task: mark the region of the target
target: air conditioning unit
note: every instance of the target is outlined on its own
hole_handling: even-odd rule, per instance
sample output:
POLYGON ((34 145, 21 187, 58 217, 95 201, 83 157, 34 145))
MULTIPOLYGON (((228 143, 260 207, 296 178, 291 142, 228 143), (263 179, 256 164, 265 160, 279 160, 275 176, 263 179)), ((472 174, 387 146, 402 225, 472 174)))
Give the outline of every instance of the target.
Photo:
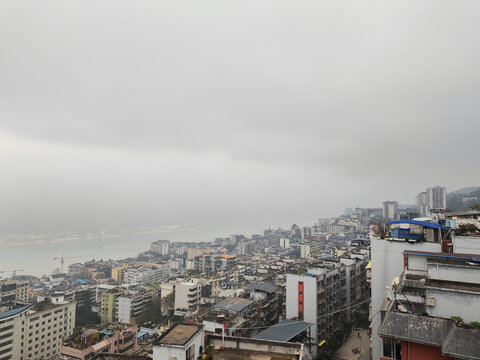
POLYGON ((436 305, 436 301, 434 297, 428 297, 426 301, 426 305, 432 307, 436 305))

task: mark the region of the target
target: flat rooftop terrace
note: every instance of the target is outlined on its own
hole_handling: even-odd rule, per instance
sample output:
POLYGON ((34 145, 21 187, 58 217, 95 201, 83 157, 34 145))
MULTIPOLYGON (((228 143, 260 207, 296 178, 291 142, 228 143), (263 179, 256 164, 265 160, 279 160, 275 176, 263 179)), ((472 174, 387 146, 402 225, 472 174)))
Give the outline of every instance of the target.
POLYGON ((157 340, 157 344, 162 345, 177 345, 182 346, 186 345, 193 336, 202 329, 202 326, 197 325, 193 324, 179 324, 173 328, 168 331, 157 340))

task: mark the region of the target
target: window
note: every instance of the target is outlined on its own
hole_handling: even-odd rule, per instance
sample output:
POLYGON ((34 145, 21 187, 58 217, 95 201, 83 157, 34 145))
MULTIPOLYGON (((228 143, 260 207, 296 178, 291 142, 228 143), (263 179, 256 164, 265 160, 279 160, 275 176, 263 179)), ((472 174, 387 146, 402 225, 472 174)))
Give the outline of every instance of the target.
POLYGON ((386 357, 393 358, 391 359, 401 360, 401 343, 402 342, 389 339, 384 339, 383 342, 383 355, 386 357))
POLYGON ((195 358, 195 344, 194 344, 188 348, 186 352, 186 360, 194 360, 195 358))
POLYGON ((8 330, 13 329, 13 325, 9 325, 11 326, 8 326, 0 328, 0 332, 2 332, 8 330))

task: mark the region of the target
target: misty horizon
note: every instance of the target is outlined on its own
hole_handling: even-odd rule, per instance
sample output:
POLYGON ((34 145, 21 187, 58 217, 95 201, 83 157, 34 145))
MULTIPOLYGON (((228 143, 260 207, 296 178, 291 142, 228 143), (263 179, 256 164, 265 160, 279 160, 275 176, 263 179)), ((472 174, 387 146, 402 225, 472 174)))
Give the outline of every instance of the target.
POLYGON ((178 225, 190 227, 266 223, 285 224, 339 215, 345 207, 378 207, 388 199, 411 205, 416 194, 429 186, 440 185, 451 191, 479 183, 478 155, 480 151, 479 92, 479 53, 474 45, 480 25, 476 18, 479 2, 452 3, 445 1, 386 3, 380 1, 333 3, 311 1, 173 2, 111 2, 7 1, 0 3, 0 162, 2 169, 0 227, 2 234, 89 233, 178 225))

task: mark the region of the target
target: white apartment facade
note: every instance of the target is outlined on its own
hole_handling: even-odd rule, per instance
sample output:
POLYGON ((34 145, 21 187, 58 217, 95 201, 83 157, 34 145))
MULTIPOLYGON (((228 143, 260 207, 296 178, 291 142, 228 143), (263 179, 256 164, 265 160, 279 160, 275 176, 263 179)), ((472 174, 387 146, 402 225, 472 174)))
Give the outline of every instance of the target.
POLYGON ((382 306, 386 298, 387 287, 391 287, 392 279, 396 276, 400 276, 404 269, 404 260, 402 254, 405 250, 411 250, 441 252, 441 243, 422 242, 412 243, 404 241, 400 241, 384 239, 371 239, 371 262, 372 266, 371 273, 371 312, 372 316, 371 320, 372 328, 372 360, 379 360, 382 353, 383 341, 378 335, 378 331, 381 325, 381 312, 382 306))
POLYGON ((447 191, 445 187, 436 186, 434 187, 429 187, 426 192, 427 194, 428 204, 430 209, 445 209, 446 207, 447 191))
POLYGON ((160 282, 166 280, 170 275, 170 266, 169 262, 164 264, 156 264, 155 267, 148 268, 144 267, 136 268, 130 268, 125 270, 124 275, 124 283, 130 285, 136 285, 145 286, 153 283, 154 282, 160 282))
POLYGON ((58 354, 64 337, 71 335, 75 326, 75 301, 69 302, 58 301, 55 305, 47 301, 43 301, 33 305, 28 305, 12 310, 6 312, 0 313, 0 360, 32 360, 49 358, 58 354))
POLYGON ((73 277, 83 275, 85 271, 85 265, 81 263, 73 263, 75 264, 70 264, 67 271, 68 275, 73 277))
POLYGON ((133 295, 129 295, 119 296, 116 300, 116 304, 117 308, 116 311, 118 322, 129 323, 143 311, 143 309, 151 303, 153 299, 153 291, 147 291, 149 292, 140 293, 133 295))
POLYGON ((166 240, 157 240, 159 241, 152 242, 151 245, 151 249, 150 249, 152 252, 157 253, 163 255, 168 255, 169 253, 170 241, 166 240))
POLYGON ((27 302, 31 294, 31 288, 29 285, 28 281, 13 280, 7 280, 0 281, 0 304, 3 303, 16 300, 17 301, 27 302))
POLYGON ((301 244, 300 245, 300 257, 305 259, 309 259, 311 258, 313 253, 321 249, 321 243, 303 243, 301 244))
POLYGON ((190 282, 185 282, 177 283, 175 287, 175 310, 180 309, 192 310, 196 308, 200 304, 201 294, 201 283, 198 281, 194 281, 190 282))

